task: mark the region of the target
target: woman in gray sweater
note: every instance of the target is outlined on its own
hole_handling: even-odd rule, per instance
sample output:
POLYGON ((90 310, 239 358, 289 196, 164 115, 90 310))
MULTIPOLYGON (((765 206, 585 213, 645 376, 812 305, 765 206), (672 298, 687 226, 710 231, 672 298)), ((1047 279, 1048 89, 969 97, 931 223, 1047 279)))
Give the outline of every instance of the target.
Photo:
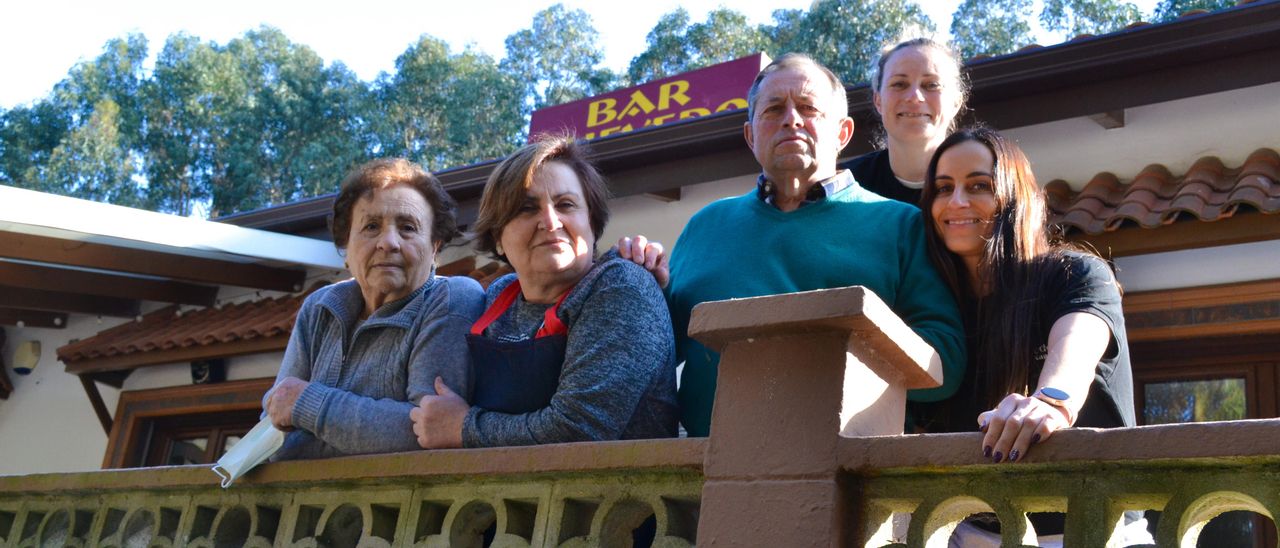
POLYGON ((442 380, 435 385, 438 396, 425 396, 413 413, 414 429, 423 448, 508 446, 565 442, 672 437, 677 433, 674 342, 669 314, 661 291, 648 271, 610 251, 597 259, 594 246, 608 219, 607 192, 603 179, 587 159, 582 145, 567 137, 542 137, 518 151, 497 166, 485 187, 475 228, 479 248, 510 264, 516 272, 491 284, 487 296, 488 310, 471 328, 467 341, 476 375, 470 402, 463 398, 465 391, 442 380))
POLYGON ((274 460, 416 450, 410 411, 423 396, 436 394, 433 385, 438 377, 465 394, 470 385, 469 359, 462 341, 468 328, 483 309, 483 293, 477 281, 463 277, 448 278, 434 275, 435 252, 457 234, 453 202, 437 179, 416 165, 402 159, 374 160, 354 170, 344 181, 334 205, 332 228, 335 245, 345 253, 347 267, 355 279, 321 288, 308 296, 301 308, 274 387, 264 398, 264 409, 276 427, 289 433, 274 460))

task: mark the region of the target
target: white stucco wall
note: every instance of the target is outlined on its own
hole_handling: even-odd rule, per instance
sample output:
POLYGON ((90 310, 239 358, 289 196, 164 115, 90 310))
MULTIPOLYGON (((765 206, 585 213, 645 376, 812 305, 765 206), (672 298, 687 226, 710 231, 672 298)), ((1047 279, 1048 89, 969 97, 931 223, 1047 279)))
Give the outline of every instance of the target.
MULTIPOLYGON (((73 341, 83 339, 130 320, 73 314, 69 316, 67 329, 53 329, 4 327, 8 338, 4 352, 5 370, 16 387, 8 400, 0 400, 0 475, 85 471, 100 469, 105 452, 108 436, 103 430, 78 378, 65 371, 65 365, 56 359, 56 349, 73 341), (42 357, 31 375, 21 376, 12 371, 12 359, 16 346, 21 342, 34 339, 41 342, 42 357)), ((138 368, 126 379, 123 390, 136 390, 187 385, 191 383, 189 362, 138 368)), ((282 358, 282 351, 229 358, 226 380, 237 380, 275 376, 282 358)), ((235 287, 223 287, 218 298, 227 303, 276 296, 280 294, 235 287)), ((110 413, 116 415, 120 390, 100 383, 98 388, 110 413)), ((307 287, 319 279, 343 279, 347 273, 313 268, 309 273, 307 287)), ((145 311, 153 310, 161 305, 148 302, 145 311)))
MULTIPOLYGON (((51 329, 4 326, 7 338, 4 354, 6 372, 14 385, 14 391, 7 400, 0 400, 0 475, 93 470, 100 468, 105 451, 107 438, 77 377, 65 372, 64 365, 56 359, 56 349, 74 339, 85 338, 119 323, 122 320, 104 319, 100 325, 94 317, 74 315, 69 318, 67 329, 51 329), (41 341, 41 356, 37 366, 29 375, 16 375, 12 368, 12 359, 16 345, 29 340, 41 341)), ((99 384, 99 389, 108 408, 115 410, 118 392, 115 388, 99 384)))
POLYGON ((617 198, 610 202, 611 218, 598 247, 602 251, 616 244, 619 237, 642 234, 651 240, 661 241, 670 251, 687 222, 697 211, 714 200, 743 194, 755 186, 755 176, 746 176, 683 187, 681 200, 667 202, 644 195, 640 195, 617 198))

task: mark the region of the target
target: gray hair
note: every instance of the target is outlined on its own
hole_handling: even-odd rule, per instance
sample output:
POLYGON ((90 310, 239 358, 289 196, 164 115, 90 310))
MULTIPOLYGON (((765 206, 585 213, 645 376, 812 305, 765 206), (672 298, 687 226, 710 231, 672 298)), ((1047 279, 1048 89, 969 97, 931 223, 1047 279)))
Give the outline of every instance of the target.
POLYGON ((837 118, 845 118, 848 114, 848 105, 844 87, 838 76, 828 68, 818 62, 808 55, 800 53, 787 53, 773 61, 759 72, 749 90, 747 98, 748 104, 748 123, 754 120, 756 98, 763 81, 769 75, 782 70, 807 66, 815 67, 826 76, 832 87, 832 94, 838 96, 837 118))

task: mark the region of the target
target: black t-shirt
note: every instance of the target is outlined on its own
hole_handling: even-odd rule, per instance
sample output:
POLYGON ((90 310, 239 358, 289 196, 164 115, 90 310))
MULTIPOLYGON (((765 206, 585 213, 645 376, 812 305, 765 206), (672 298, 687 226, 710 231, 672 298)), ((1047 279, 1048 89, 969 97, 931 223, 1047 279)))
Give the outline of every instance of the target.
MULTIPOLYGON (((1046 357, 1049 332, 1055 322, 1062 317, 1073 312, 1087 312, 1100 318, 1111 328, 1111 342, 1096 368, 1093 382, 1087 395, 1070 395, 1086 398, 1074 426, 1102 428, 1136 425, 1133 398, 1133 383, 1119 287, 1108 265, 1095 256, 1072 252, 1056 254, 1060 268, 1054 271, 1040 301, 1038 319, 1029 328, 1042 343, 1036 350, 1030 369, 1030 385, 1035 387, 1046 357)), ((977 386, 975 371, 983 365, 975 361, 985 333, 975 306, 965 306, 963 311, 969 354, 969 363, 957 394, 946 401, 911 405, 910 415, 920 428, 929 432, 964 432, 977 430, 977 415, 999 403, 982 401, 982 387, 977 386)))
POLYGON ((923 189, 913 189, 902 184, 892 171, 887 149, 880 149, 854 158, 838 167, 842 169, 849 169, 853 174, 859 185, 881 196, 913 205, 918 207, 923 189))

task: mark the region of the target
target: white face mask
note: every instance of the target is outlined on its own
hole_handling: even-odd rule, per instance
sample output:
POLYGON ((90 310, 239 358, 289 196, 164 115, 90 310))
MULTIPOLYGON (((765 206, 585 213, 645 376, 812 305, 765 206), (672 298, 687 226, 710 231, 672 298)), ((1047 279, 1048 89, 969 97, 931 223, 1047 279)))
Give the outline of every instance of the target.
POLYGON ((221 479, 221 486, 226 489, 237 479, 267 459, 283 445, 285 433, 273 427, 269 418, 264 418, 253 428, 231 449, 219 459, 212 469, 221 479))

